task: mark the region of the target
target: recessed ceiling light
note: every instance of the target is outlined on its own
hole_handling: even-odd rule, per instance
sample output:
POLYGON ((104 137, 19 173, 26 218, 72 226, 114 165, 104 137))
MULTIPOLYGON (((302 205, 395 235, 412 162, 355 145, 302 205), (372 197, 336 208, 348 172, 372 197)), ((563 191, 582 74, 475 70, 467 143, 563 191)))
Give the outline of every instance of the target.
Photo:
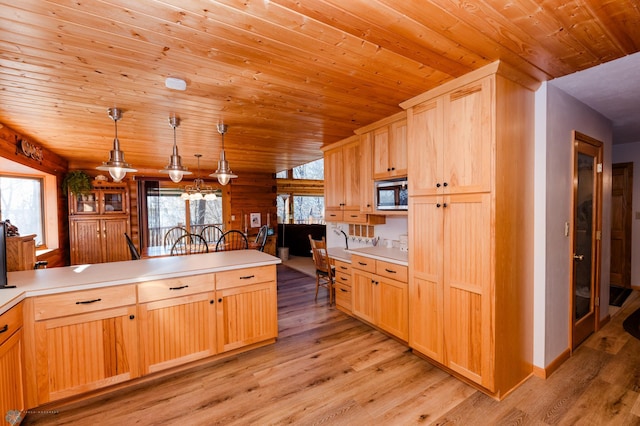
POLYGON ((186 81, 179 78, 169 77, 165 79, 165 84, 167 88, 175 90, 179 90, 183 91, 186 90, 186 81))

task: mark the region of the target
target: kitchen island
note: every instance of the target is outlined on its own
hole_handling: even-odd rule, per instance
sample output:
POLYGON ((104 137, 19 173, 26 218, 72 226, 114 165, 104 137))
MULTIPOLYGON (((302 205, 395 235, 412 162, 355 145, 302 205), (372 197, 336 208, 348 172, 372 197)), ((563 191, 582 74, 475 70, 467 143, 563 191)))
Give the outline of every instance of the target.
POLYGON ((22 309, 23 327, 9 332, 23 339, 24 362, 20 367, 24 374, 25 408, 31 408, 68 398, 81 398, 105 389, 112 390, 193 365, 197 361, 204 362, 275 342, 277 331, 276 265, 281 259, 255 250, 235 251, 148 259, 8 273, 8 283, 17 287, 0 291, 0 319, 22 309))

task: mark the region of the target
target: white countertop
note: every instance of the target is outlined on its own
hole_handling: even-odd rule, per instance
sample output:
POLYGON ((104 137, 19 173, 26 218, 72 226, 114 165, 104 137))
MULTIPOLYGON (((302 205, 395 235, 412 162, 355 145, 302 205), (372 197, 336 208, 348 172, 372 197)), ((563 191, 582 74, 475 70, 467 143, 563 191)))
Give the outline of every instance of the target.
POLYGON ((233 251, 142 259, 138 260, 63 267, 12 272, 8 272, 8 285, 17 286, 11 289, 0 289, 0 315, 25 298, 35 296, 96 288, 184 276, 203 274, 243 268, 279 264, 281 259, 256 250, 238 250, 233 251))
POLYGON ((401 265, 408 266, 408 253, 395 248, 390 248, 379 246, 368 247, 353 249, 345 249, 341 247, 329 247, 328 250, 329 257, 349 263, 351 262, 351 254, 354 254, 375 259, 395 263, 401 265))

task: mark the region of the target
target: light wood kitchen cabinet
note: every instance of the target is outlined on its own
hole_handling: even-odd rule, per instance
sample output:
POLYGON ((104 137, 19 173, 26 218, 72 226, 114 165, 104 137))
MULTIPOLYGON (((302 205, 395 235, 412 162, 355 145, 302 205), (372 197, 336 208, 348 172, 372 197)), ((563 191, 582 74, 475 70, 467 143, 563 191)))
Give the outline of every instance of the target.
POLYGON ((391 179, 398 177, 403 177, 407 175, 407 123, 403 113, 399 113, 404 117, 372 132, 373 142, 373 174, 374 180, 391 179))
POLYGON ((352 271, 350 263, 338 260, 334 260, 335 272, 335 300, 336 308, 350 315, 352 314, 352 271))
POLYGON ((130 233, 129 204, 128 184, 122 183, 97 182, 93 183, 93 190, 87 195, 69 194, 69 225, 71 264, 86 264, 119 261, 132 259, 123 233, 130 233))
POLYGON ((359 213, 360 209, 360 143, 358 137, 353 136, 337 144, 332 145, 331 149, 326 150, 324 154, 325 210, 325 217, 328 222, 343 222, 345 212, 359 213))
POLYGON ((37 405, 60 399, 129 380, 139 375, 138 349, 136 307, 136 289, 134 284, 35 297, 27 300, 33 304, 34 317, 35 365, 37 405))
POLYGON ((492 108, 494 96, 494 78, 490 76, 465 85, 448 93, 415 106, 408 110, 409 133, 408 154, 411 176, 408 195, 428 195, 476 192, 486 192, 491 189, 492 139, 492 108))
POLYGON ((3 418, 11 411, 16 411, 21 412, 25 410, 24 383, 23 339, 22 337, 23 315, 22 304, 18 304, 0 316, 0 412, 3 418))
POLYGON ((403 340, 408 341, 408 300, 407 267, 391 263, 355 255, 352 255, 352 295, 353 299, 352 310, 354 315, 378 327, 403 340), (390 275, 397 279, 389 278, 390 275), (404 282, 399 280, 404 278, 404 282))
POLYGON ((533 216, 533 93, 505 76, 499 64, 492 64, 401 104, 408 110, 410 200, 408 225, 409 245, 410 346, 460 376, 477 383, 482 390, 499 399, 525 380, 532 372, 533 216))
POLYGON ((216 273, 216 300, 217 346, 218 352, 224 352, 252 344, 276 338, 278 333, 277 314, 277 302, 276 271, 274 266, 265 266, 216 273))
POLYGON ((34 269, 36 261, 35 246, 35 234, 31 235, 8 237, 6 239, 6 254, 7 272, 34 269))
POLYGON ((217 351, 216 331, 215 280, 213 273, 193 276, 146 282, 138 284, 140 347, 142 374, 150 373, 214 355, 217 351))
POLYGON ((375 203, 373 169, 373 142, 371 132, 360 135, 360 153, 361 157, 360 166, 360 211, 364 213, 375 213, 376 207, 375 203))

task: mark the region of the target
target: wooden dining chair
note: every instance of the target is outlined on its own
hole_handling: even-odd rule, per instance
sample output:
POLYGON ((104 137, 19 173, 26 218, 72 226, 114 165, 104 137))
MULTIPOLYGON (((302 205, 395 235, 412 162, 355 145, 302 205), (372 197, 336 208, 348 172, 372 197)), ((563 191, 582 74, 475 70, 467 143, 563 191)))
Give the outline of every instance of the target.
POLYGON ((186 228, 180 226, 176 226, 171 228, 165 233, 164 238, 164 247, 172 247, 179 238, 185 235, 189 234, 186 228))
POLYGON ((171 256, 182 255, 194 254, 199 253, 206 253, 209 251, 207 242, 200 235, 196 234, 185 234, 177 239, 172 247, 170 252, 171 256))
POLYGON ((129 248, 132 260, 138 260, 141 258, 140 254, 135 246, 133 242, 127 233, 124 233, 128 247, 129 248))
POLYGON ((215 225, 207 225, 201 230, 200 235, 206 240, 209 245, 215 245, 224 231, 219 227, 215 225))
POLYGON ((268 225, 263 225, 260 229, 258 233, 255 238, 254 244, 258 251, 264 251, 264 248, 266 243, 268 231, 268 225))
POLYGON ((331 305, 334 300, 334 286, 335 282, 334 278, 334 274, 328 254, 325 238, 323 236, 321 240, 314 240, 310 233, 308 236, 310 243, 313 259, 316 271, 316 285, 315 300, 317 300, 319 287, 323 287, 327 288, 329 295, 329 304, 331 305))
POLYGON ((241 232, 237 230, 229 230, 221 235, 218 241, 217 240, 215 251, 220 251, 243 250, 248 249, 248 241, 245 235, 241 232))

